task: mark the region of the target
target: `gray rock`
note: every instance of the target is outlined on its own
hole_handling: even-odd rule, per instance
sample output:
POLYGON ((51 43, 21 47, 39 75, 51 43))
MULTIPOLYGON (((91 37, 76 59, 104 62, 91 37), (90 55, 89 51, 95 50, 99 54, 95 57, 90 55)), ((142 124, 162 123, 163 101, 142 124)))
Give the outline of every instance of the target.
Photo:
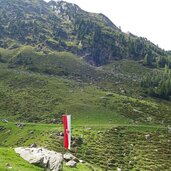
POLYGON ((3 124, 4 123, 8 123, 8 120, 6 119, 2 119, 3 124))
POLYGON ((38 144, 34 143, 30 145, 30 148, 34 148, 38 146, 36 145, 38 144))
POLYGON ((62 132, 60 132, 60 136, 64 136, 64 133, 62 132))
POLYGON ((83 160, 79 160, 80 163, 85 163, 85 161, 83 160))
POLYGON ((150 134, 146 134, 148 135, 145 135, 145 139, 148 140, 151 138, 150 134))
POLYGON ((76 164, 78 164, 74 161, 72 160, 66 163, 66 165, 70 167, 76 167, 76 164))
POLYGON ((62 160, 62 154, 58 153, 54 151, 50 151, 44 148, 29 148, 17 147, 19 148, 15 148, 15 152, 19 154, 22 158, 30 163, 44 168, 50 171, 59 171, 59 170, 61 166, 62 160))
POLYGON ((73 154, 67 153, 66 154, 65 153, 63 157, 65 161, 69 161, 75 159, 75 156, 71 155, 73 154))

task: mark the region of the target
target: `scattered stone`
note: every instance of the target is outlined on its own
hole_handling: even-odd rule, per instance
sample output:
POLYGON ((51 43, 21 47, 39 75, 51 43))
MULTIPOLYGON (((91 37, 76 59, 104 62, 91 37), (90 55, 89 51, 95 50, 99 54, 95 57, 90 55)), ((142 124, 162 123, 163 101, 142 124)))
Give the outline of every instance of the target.
POLYGON ((133 160, 129 161, 130 166, 131 165, 134 165, 135 163, 135 161, 131 161, 133 160))
POLYGON ((119 91, 123 94, 125 94, 125 90, 121 89, 123 90, 119 91))
POLYGON ((38 146, 36 145, 38 144, 34 143, 30 145, 30 148, 36 148, 38 146))
POLYGON ((30 134, 34 134, 34 130, 33 130, 28 133, 30 134))
POLYGON ((73 168, 77 166, 76 165, 77 163, 73 160, 72 160, 68 162, 67 161, 66 165, 73 168))
POLYGON ((122 171, 122 169, 121 168, 117 168, 117 171, 122 171))
POLYGON ((19 154, 22 158, 30 163, 44 168, 50 171, 59 171, 61 166, 62 160, 62 154, 52 151, 48 150, 44 148, 29 148, 17 147, 19 148, 15 148, 15 152, 19 154))
POLYGON ((61 136, 64 136, 64 133, 62 132, 61 131, 59 135, 61 136))
POLYGON ((83 160, 79 160, 80 163, 85 163, 85 161, 83 160))
POLYGON ((150 134, 146 134, 148 135, 145 135, 145 139, 148 140, 150 139, 150 134))
POLYGON ((75 156, 71 155, 73 154, 67 153, 66 154, 65 153, 63 157, 64 159, 64 160, 68 162, 68 161, 76 159, 75 158, 75 156))
POLYGON ((8 123, 8 120, 6 119, 2 119, 3 124, 4 123, 8 123))
POLYGON ((143 113, 143 112, 136 109, 133 109, 134 112, 139 113, 143 113))

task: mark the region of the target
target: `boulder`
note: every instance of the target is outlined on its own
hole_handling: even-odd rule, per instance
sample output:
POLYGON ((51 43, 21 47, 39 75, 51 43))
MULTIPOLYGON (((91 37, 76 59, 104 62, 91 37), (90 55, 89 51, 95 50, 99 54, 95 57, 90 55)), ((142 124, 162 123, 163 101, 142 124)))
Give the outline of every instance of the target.
POLYGON ((19 154, 22 158, 30 163, 44 168, 50 171, 59 171, 61 166, 62 160, 62 154, 58 153, 57 152, 48 150, 44 148, 29 148, 17 147, 19 148, 15 148, 15 152, 19 154))
POLYGON ((73 168, 74 166, 75 168, 77 163, 73 160, 70 160, 70 161, 66 163, 66 165, 73 168))
POLYGON ((75 155, 74 157, 73 155, 69 153, 65 153, 63 157, 65 161, 69 161, 75 159, 75 155))

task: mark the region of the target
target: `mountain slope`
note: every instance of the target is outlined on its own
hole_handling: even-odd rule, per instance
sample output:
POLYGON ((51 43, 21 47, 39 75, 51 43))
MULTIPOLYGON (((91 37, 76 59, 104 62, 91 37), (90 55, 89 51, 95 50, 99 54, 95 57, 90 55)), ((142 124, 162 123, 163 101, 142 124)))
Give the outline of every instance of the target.
POLYGON ((36 46, 38 51, 48 52, 47 49, 58 51, 68 51, 82 57, 91 64, 99 66, 110 62, 117 59, 130 58, 137 60, 142 59, 148 54, 153 62, 159 56, 166 56, 167 53, 146 39, 137 37, 132 34, 125 34, 110 21, 107 17, 102 14, 89 13, 84 11, 76 5, 62 1, 51 1, 47 3, 42 0, 11 0, 0 0, 0 22, 2 23, 0 27, 0 47, 7 48, 14 48, 24 44, 28 44, 32 46, 36 46))
MULTIPOLYGON (((72 136, 74 144, 69 152, 93 165, 78 164, 77 168, 71 169, 64 167, 64 170, 93 170, 97 171, 102 170, 169 170, 171 167, 170 131, 171 119, 171 101, 154 98, 152 98, 145 94, 141 86, 143 78, 147 75, 151 77, 156 73, 164 73, 162 68, 167 64, 164 71, 170 73, 169 64, 171 68, 171 58, 168 58, 168 53, 156 46, 145 38, 140 38, 130 33, 124 33, 118 28, 106 17, 102 14, 89 13, 81 9, 76 5, 62 1, 45 3, 43 0, 0 0, 0 122, 0 156, 1 160, 0 165, 0 170, 9 170, 12 166, 12 170, 40 170, 42 169, 30 165, 15 155, 11 147, 24 146, 29 146, 34 143, 41 147, 45 147, 59 152, 63 150, 63 136, 60 136, 63 129, 61 123, 61 116, 64 112, 72 115, 72 136), (20 123, 25 122, 23 127, 18 127, 15 122, 20 123), (4 118, 10 122, 3 123, 4 118)), ((156 79, 154 79, 155 83, 153 88, 156 92, 156 79)))

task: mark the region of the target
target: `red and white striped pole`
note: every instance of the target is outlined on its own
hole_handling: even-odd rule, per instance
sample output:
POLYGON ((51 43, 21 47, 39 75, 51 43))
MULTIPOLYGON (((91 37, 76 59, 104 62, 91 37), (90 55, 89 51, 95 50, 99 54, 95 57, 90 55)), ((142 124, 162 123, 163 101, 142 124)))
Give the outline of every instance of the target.
POLYGON ((68 150, 69 149, 71 148, 71 115, 67 115, 65 113, 62 117, 64 129, 64 148, 68 150))
MULTIPOLYGON (((62 117, 63 124, 64 130, 64 148, 67 150, 71 148, 71 115, 69 115, 63 114, 62 117)), ((63 171, 63 165, 64 153, 63 151, 62 158, 62 171, 63 171)))

